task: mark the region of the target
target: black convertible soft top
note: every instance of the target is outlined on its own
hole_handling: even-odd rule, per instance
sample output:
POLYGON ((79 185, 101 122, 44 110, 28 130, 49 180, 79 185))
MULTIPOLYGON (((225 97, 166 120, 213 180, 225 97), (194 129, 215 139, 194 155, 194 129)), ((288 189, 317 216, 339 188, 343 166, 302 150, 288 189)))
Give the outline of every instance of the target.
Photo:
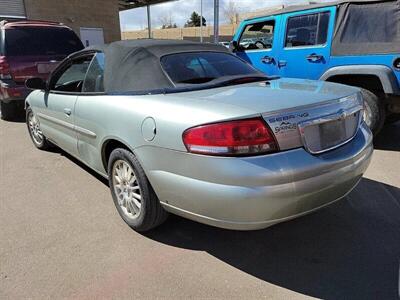
POLYGON ((72 55, 78 56, 89 51, 102 52, 105 54, 104 87, 106 93, 136 92, 142 93, 166 90, 175 88, 175 86, 161 67, 160 58, 167 55, 176 53, 206 51, 231 53, 226 47, 212 44, 175 40, 166 40, 145 39, 141 40, 132 40, 120 41, 101 46, 92 46, 72 55))
MULTIPOLYGON (((329 1, 317 3, 309 4, 305 4, 289 5, 284 7, 280 9, 272 10, 264 15, 262 16, 271 16, 278 15, 295 12, 307 10, 335 6, 339 6, 351 4, 359 4, 359 5, 376 3, 391 2, 395 2, 399 0, 338 0, 336 1, 329 1)), ((252 20, 260 17, 255 17, 246 20, 252 20)))

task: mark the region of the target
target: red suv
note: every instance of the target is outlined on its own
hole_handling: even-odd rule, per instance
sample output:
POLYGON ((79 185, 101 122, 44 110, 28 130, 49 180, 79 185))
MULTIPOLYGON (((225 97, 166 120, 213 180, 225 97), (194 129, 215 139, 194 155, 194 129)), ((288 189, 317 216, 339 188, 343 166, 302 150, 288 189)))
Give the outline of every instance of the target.
POLYGON ((2 21, 0 24, 0 113, 1 119, 10 120, 17 114, 18 110, 23 108, 25 99, 30 91, 25 88, 24 84, 26 79, 33 77, 40 77, 46 80, 50 73, 57 65, 62 60, 68 55, 84 48, 82 43, 77 35, 68 27, 59 23, 40 21, 22 21, 12 22, 2 21))

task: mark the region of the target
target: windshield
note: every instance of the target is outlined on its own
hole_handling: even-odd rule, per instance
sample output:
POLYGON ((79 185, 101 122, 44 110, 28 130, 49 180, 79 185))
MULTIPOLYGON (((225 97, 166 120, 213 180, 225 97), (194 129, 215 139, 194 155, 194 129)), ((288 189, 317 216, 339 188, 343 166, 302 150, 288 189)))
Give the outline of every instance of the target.
POLYGON ((229 78, 236 77, 262 76, 262 74, 251 66, 235 56, 227 53, 217 52, 193 52, 189 53, 180 53, 168 55, 161 58, 161 63, 163 68, 176 85, 189 84, 201 84, 209 82, 216 81, 225 77, 229 78))
POLYGON ((48 27, 19 27, 6 30, 5 50, 7 55, 14 56, 30 56, 53 55, 68 55, 74 52, 81 50, 83 47, 82 43, 73 31, 66 28, 48 27))

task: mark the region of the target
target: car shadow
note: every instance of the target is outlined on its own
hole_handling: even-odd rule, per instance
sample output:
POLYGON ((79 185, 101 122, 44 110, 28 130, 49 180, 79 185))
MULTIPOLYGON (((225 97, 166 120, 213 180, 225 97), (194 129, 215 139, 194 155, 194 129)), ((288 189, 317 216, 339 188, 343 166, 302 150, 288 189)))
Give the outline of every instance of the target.
POLYGON ((400 122, 396 122, 398 123, 389 124, 385 125, 385 126, 382 130, 374 139, 374 148, 378 150, 399 151, 400 151, 400 122))
POLYGON ((56 145, 52 145, 49 149, 45 150, 48 152, 60 154, 60 155, 65 157, 77 165, 91 175, 96 178, 101 182, 109 188, 109 184, 108 180, 86 165, 79 160, 74 157, 57 146, 56 145))
POLYGON ((400 221, 400 189, 367 179, 363 179, 357 188, 345 199, 313 214, 259 231, 240 232, 220 229, 204 225, 174 216, 169 218, 166 224, 147 234, 148 238, 176 247, 204 251, 224 262, 240 270, 267 282, 307 295, 324 299, 346 298, 351 299, 399 299, 400 221))

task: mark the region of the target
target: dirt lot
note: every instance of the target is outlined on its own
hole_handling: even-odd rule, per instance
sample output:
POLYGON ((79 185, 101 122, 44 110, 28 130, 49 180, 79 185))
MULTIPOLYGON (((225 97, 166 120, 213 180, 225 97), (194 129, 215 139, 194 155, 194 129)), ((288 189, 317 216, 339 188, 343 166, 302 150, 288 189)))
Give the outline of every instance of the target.
POLYGON ((361 183, 345 200, 311 215, 264 230, 252 232, 237 232, 218 229, 199 224, 177 217, 171 217, 164 226, 147 235, 138 234, 125 225, 116 212, 106 183, 60 150, 45 152, 34 149, 23 122, 0 122, 0 299, 91 298, 229 298, 233 299, 286 298, 304 298, 308 296, 320 298, 399 299, 400 221, 400 125, 387 127, 377 140, 373 162, 361 183))

